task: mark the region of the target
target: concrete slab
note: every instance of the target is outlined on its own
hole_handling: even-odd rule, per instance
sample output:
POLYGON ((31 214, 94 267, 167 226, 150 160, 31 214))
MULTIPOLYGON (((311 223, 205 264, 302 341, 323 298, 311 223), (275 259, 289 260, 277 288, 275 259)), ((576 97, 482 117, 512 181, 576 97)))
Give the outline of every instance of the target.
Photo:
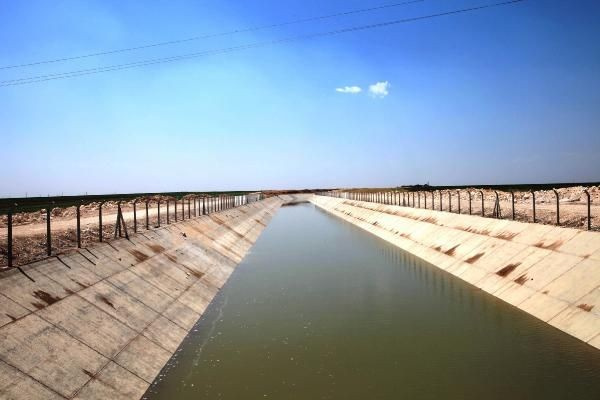
POLYGON ((1 361, 0 362, 0 398, 8 400, 24 399, 33 400, 57 400, 65 398, 47 388, 21 372, 1 361))
POLYGON ((50 304, 63 298, 70 294, 66 289, 40 272, 36 271, 35 267, 46 263, 49 261, 43 261, 38 263, 32 264, 25 269, 26 274, 32 279, 28 278, 16 270, 10 271, 3 275, 0 281, 0 293, 22 306, 30 311, 34 311, 45 307, 50 304))
POLYGON ((93 374, 99 370, 102 365, 106 364, 107 359, 64 332, 46 322, 36 315, 30 314, 22 319, 0 329, 0 359, 11 365, 65 397, 70 397, 91 378, 88 374, 93 374))
POLYGON ((501 277, 494 273, 492 273, 487 275, 481 280, 477 283, 478 287, 488 293, 492 294, 507 283, 506 278, 501 277))
MULTIPOLYGON (((588 257, 596 252, 600 251, 600 236, 597 232, 581 231, 556 249, 558 251, 582 257, 588 257)), ((600 258, 596 259, 600 260, 600 258)))
POLYGON ((600 287, 597 287, 589 293, 574 302, 573 301, 573 305, 579 308, 587 310, 592 313, 599 317, 600 317, 600 287))
MULTIPOLYGON (((498 250, 505 245, 506 245, 506 241, 499 239, 490 237, 475 248, 471 251, 464 255, 461 260, 472 265, 483 267, 488 265, 481 259, 487 256, 488 259, 493 259, 502 256, 502 253, 498 250)), ((493 268, 489 267, 489 271, 491 272, 493 268)), ((525 245, 521 245, 524 249, 525 245)))
POLYGON ((600 349, 600 334, 597 335, 589 341, 588 340, 588 344, 589 344, 594 347, 598 349, 600 349))
POLYGON ((457 270, 457 276, 469 283, 474 284, 483 279, 490 273, 476 266, 470 265, 467 264, 466 269, 459 272, 457 270))
POLYGON ((210 285, 202 281, 198 281, 183 294, 179 297, 178 301, 184 304, 199 314, 202 314, 218 290, 218 288, 210 285))
POLYGON ((579 233, 582 231, 574 229, 568 228, 558 227, 554 227, 550 230, 545 232, 536 242, 532 243, 533 246, 553 250, 557 250, 563 245, 579 233))
POLYGON ((0 294, 0 327, 15 321, 20 318, 30 313, 30 311, 8 298, 0 294))
POLYGON ((519 304, 519 308, 531 314, 544 321, 550 320, 568 307, 569 303, 563 301, 542 293, 537 292, 519 304))
POLYGON ((589 257, 594 260, 599 261, 600 261, 600 250, 596 250, 596 251, 592 253, 589 257))
POLYGON ((115 287, 141 302, 145 305, 158 313, 162 312, 167 306, 175 300, 163 291, 156 287, 137 275, 130 271, 126 270, 114 275, 106 280, 115 286, 115 287))
POLYGON ((215 266, 199 280, 205 283, 209 286, 220 288, 224 285, 233 271, 233 268, 226 266, 215 266))
POLYGON ((562 253, 552 252, 527 270, 527 279, 524 284, 539 291, 545 290, 544 287, 565 273, 582 261, 582 258, 562 253))
MULTIPOLYGON (((488 271, 488 272, 495 273, 507 265, 511 259, 519 255, 529 247, 523 244, 503 240, 495 239, 492 246, 490 242, 486 242, 485 254, 477 260, 474 264, 475 265, 488 271)), ((482 246, 482 248, 476 251, 484 251, 482 246)))
POLYGON ((102 249, 95 246, 91 247, 93 248, 84 249, 79 252, 82 257, 84 256, 89 258, 89 260, 95 262, 95 267, 91 270, 97 275, 103 278, 110 276, 123 270, 127 268, 127 267, 118 263, 113 260, 114 255, 113 250, 103 250, 110 252, 110 257, 108 257, 104 254, 102 249))
POLYGON ((179 326, 184 329, 190 330, 198 320, 202 314, 195 311, 181 302, 177 301, 168 307, 162 315, 166 318, 175 323, 179 326))
POLYGON ((115 363, 111 361, 106 367, 99 372, 87 385, 82 388, 75 398, 81 400, 103 400, 107 399, 116 400, 125 400, 138 399, 142 397, 148 387, 148 383, 115 363))
POLYGON ((131 268, 130 271, 134 273, 161 290, 173 298, 179 297, 185 290, 187 287, 163 273, 160 268, 146 263, 143 263, 131 268))
POLYGON ((542 289, 544 291, 553 296, 568 302, 573 303, 589 293, 596 288, 600 286, 600 264, 596 261, 588 258, 578 263, 572 268, 542 289))
POLYGON ((184 339, 188 332, 187 330, 180 327, 178 325, 164 317, 160 316, 144 330, 143 335, 154 342, 172 353, 176 351, 180 343, 184 339))
POLYGON ((586 342, 592 339, 600 333, 600 319, 593 314, 576 307, 571 306, 553 319, 549 321, 550 324, 586 342))
POLYGON ((136 332, 83 298, 76 295, 72 295, 56 303, 37 312, 37 315, 52 324, 64 330, 70 335, 87 345, 106 357, 111 358, 136 336, 136 332))
POLYGON ((155 344, 143 336, 138 336, 116 357, 115 361, 121 366, 149 383, 151 383, 158 374, 162 368, 171 357, 171 353, 155 344))
POLYGON ((455 248, 453 257, 459 260, 467 262, 472 263, 478 259, 477 255, 481 253, 481 256, 485 255, 485 252, 480 252, 474 253, 477 249, 490 239, 489 237, 477 234, 473 234, 462 242, 459 246, 455 248))
POLYGON ((80 296, 104 311, 129 327, 138 332, 143 331, 158 315, 157 313, 129 295, 113 286, 107 282, 103 281, 79 293, 80 296))
POLYGON ((61 256, 54 258, 36 268, 37 271, 45 275, 50 279, 58 283, 68 291, 75 292, 82 290, 99 281, 102 278, 73 260, 63 260, 61 256))
POLYGON ((528 248, 519 253, 515 256, 507 261, 505 265, 501 266, 495 273, 499 276, 505 278, 505 282, 497 286, 496 290, 501 289, 508 282, 516 280, 523 281, 523 279, 527 279, 527 271, 532 267, 551 254, 551 250, 546 250, 534 247, 528 247, 528 248))
POLYGON ((513 238, 512 241, 528 245, 533 246, 538 243, 542 242, 543 243, 549 232, 556 228, 549 225, 531 224, 527 224, 527 228, 513 238))

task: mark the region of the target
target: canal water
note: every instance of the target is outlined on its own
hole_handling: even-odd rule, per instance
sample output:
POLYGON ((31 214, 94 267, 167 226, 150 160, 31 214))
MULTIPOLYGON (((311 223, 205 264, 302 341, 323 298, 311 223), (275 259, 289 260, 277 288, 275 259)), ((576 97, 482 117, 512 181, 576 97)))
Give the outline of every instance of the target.
POLYGON ((365 232, 308 204, 281 208, 248 255, 234 273, 146 394, 146 399, 345 399, 579 399, 600 399, 600 352, 365 232))

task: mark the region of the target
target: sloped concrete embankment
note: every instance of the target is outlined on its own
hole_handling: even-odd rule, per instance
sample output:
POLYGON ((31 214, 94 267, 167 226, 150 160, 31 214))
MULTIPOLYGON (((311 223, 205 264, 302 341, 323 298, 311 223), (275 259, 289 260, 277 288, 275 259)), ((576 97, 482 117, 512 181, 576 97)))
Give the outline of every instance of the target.
POLYGON ((278 197, 132 235, 129 240, 121 239, 29 265, 24 268, 26 276, 16 270, 0 275, 0 398, 15 399, 136 399, 142 395, 255 241, 282 202, 278 197))
POLYGON ((317 206, 379 237, 456 276, 565 332, 595 347, 600 349, 600 233, 536 224, 531 224, 444 212, 387 205, 319 196, 310 199, 317 206))

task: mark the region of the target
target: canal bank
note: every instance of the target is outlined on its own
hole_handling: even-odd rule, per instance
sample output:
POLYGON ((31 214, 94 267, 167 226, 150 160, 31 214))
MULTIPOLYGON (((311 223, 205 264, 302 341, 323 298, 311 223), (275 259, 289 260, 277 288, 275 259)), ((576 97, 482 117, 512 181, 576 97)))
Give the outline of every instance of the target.
POLYGON ((375 235, 410 253, 516 307, 596 348, 600 348, 600 233, 545 225, 524 223, 437 211, 320 196, 313 196, 309 200, 322 209, 375 235))
POLYGON ((235 271, 144 397, 149 400, 252 399, 301 400, 310 399, 377 400, 414 399, 596 399, 600 393, 600 352, 495 298, 434 266, 310 204, 280 208, 247 257, 235 271))
POLYGON ((0 274, 0 399, 135 399, 141 396, 190 330, 237 265, 244 257, 282 203, 279 198, 272 198, 135 234, 129 238, 96 244, 88 248, 28 265, 23 268, 24 273, 14 270, 0 274))

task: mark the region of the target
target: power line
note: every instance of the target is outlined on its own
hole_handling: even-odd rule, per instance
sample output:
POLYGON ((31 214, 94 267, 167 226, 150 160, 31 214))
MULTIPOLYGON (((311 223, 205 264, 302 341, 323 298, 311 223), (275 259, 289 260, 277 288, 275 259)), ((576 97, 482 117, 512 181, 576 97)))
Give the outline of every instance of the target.
POLYGON ((302 40, 336 35, 346 33, 366 30, 440 17, 519 3, 526 0, 513 0, 478 6, 422 16, 352 27, 324 32, 303 35, 268 41, 199 52, 191 53, 169 57, 150 59, 129 63, 86 69, 72 71, 61 73, 33 76, 32 77, 0 81, 0 87, 14 86, 42 82, 52 80, 69 78, 93 74, 133 68, 194 58, 211 55, 221 54, 278 44, 302 40))
POLYGON ((328 19, 355 14, 369 12, 411 4, 426 1, 424 0, 413 0, 401 2, 359 9, 335 13, 321 16, 311 17, 284 22, 258 26, 217 33, 167 41, 132 47, 93 53, 78 56, 58 58, 54 59, 14 65, 0 66, 0 70, 26 67, 38 65, 62 62, 88 58, 97 56, 128 52, 133 51, 194 41, 205 39, 264 30, 296 24, 328 19))

